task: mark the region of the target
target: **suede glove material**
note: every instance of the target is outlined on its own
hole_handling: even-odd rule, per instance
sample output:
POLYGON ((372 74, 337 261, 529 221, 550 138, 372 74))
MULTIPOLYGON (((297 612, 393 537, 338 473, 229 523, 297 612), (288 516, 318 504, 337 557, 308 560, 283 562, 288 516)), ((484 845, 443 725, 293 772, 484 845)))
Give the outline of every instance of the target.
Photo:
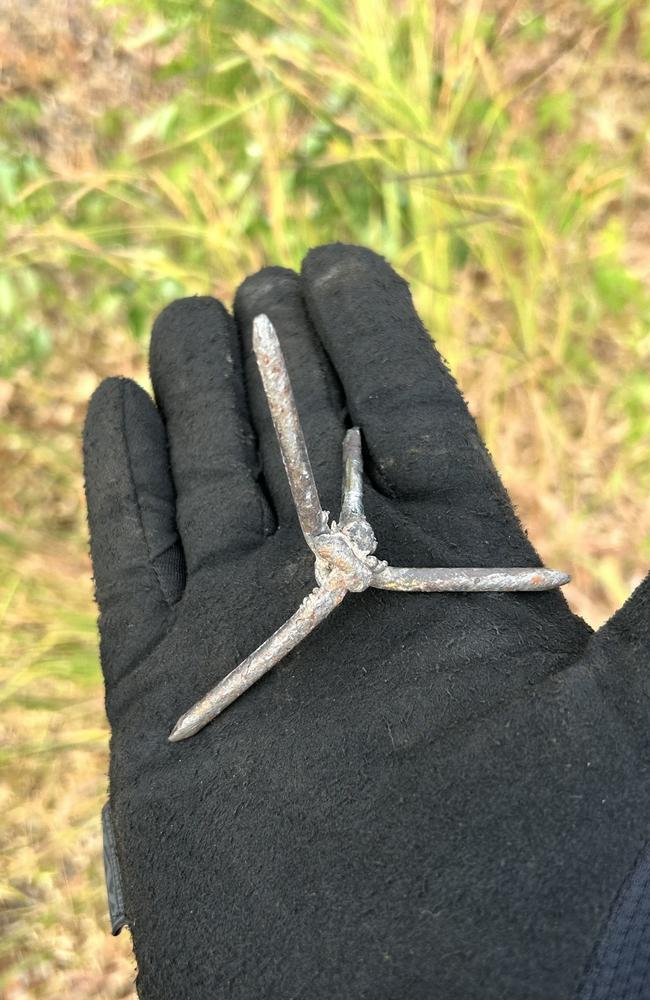
POLYGON ((282 342, 323 506, 339 515, 342 434, 353 423, 363 430, 366 512, 379 540, 377 555, 398 566, 540 566, 456 386, 414 310, 408 288, 382 258, 364 248, 335 244, 310 251, 299 274, 273 266, 244 281, 235 298, 234 317, 212 297, 174 301, 153 325, 150 371, 156 402, 127 378, 105 380, 90 401, 84 440, 87 497, 111 740, 110 799, 126 909, 138 964, 137 989, 142 1000, 532 1000, 570 1000, 591 987, 617 901, 648 841, 650 806, 648 718, 649 580, 597 634, 571 612, 562 594, 405 594, 374 590, 353 595, 269 674, 195 737, 175 745, 166 740, 176 718, 286 619, 313 585, 313 558, 302 538, 251 346, 252 317, 267 312, 282 342))

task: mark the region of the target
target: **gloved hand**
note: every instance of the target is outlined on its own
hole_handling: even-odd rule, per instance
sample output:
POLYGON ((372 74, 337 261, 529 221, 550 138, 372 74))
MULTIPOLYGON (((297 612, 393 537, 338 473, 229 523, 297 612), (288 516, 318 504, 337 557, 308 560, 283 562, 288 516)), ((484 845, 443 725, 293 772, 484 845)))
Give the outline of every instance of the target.
POLYGON ((131 380, 108 379, 91 398, 85 433, 86 484, 111 742, 110 803, 125 900, 138 964, 138 991, 143 1000, 455 1000, 520 1000, 650 996, 649 929, 643 930, 645 847, 650 821, 648 721, 649 580, 596 635, 569 611, 561 592, 522 594, 408 594, 374 590, 352 595, 279 665, 197 735, 183 743, 167 742, 177 717, 283 622, 313 585, 313 558, 303 541, 250 344, 252 316, 267 312, 281 339, 323 504, 336 516, 340 500, 341 444, 346 425, 360 425, 365 446, 365 510, 379 540, 377 555, 399 566, 539 566, 460 395, 413 308, 407 286, 382 259, 366 249, 336 244, 310 251, 299 274, 273 266, 244 281, 235 298, 234 320, 220 303, 204 296, 174 302, 156 320, 151 341, 151 373, 157 406, 131 380), (644 983, 647 992, 603 992, 603 983, 644 983))

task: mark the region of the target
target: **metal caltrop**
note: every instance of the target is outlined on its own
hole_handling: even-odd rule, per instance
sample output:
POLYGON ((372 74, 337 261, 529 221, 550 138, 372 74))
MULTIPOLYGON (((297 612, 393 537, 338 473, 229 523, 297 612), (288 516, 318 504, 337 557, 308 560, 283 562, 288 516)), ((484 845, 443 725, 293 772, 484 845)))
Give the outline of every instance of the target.
POLYGON ((563 572, 541 568, 427 568, 393 567, 373 556, 378 542, 364 513, 360 429, 348 429, 343 441, 343 472, 342 503, 339 521, 329 521, 329 512, 322 509, 279 340, 267 315, 260 314, 253 320, 253 346, 303 535, 315 558, 316 587, 306 596, 294 614, 178 720, 169 737, 170 741, 180 741, 193 735, 219 714, 274 666, 336 608, 350 592, 361 592, 370 587, 399 591, 448 592, 469 592, 544 591, 564 585, 571 578, 563 572))

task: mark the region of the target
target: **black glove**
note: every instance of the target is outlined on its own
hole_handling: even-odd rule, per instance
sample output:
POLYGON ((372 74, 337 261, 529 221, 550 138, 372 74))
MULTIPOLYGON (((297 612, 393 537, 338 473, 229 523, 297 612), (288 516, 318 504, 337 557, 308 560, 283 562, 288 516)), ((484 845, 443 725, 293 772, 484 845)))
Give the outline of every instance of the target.
POLYGON ((570 1000, 649 996, 650 904, 642 890, 650 865, 643 855, 650 819, 648 732, 649 580, 596 635, 569 611, 562 594, 407 594, 373 590, 353 595, 271 672, 200 733, 182 744, 166 739, 178 717, 288 617, 313 585, 313 557, 302 539, 251 346, 251 318, 266 311, 280 335, 324 508, 338 514, 342 436, 351 423, 362 427, 368 516, 379 540, 377 555, 399 566, 533 566, 541 563, 519 524, 463 400, 416 314, 406 284, 370 250, 336 244, 311 251, 299 275, 275 266, 247 279, 236 294, 234 320, 220 303, 206 296, 174 302, 158 317, 151 341, 151 374, 158 407, 129 379, 108 379, 91 399, 85 434, 86 482, 108 713, 111 725, 110 801, 126 911, 135 942, 139 995, 146 1000, 433 1000, 570 1000))

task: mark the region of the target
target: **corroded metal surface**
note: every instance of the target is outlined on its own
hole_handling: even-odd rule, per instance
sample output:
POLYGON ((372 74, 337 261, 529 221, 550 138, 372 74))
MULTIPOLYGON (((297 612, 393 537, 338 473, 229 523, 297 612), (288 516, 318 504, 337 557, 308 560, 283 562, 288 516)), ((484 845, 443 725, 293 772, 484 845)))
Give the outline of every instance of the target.
POLYGON ((313 536, 327 529, 327 514, 322 509, 283 354, 274 328, 266 315, 262 314, 255 317, 253 324, 253 347, 279 443, 284 465, 303 534, 309 545, 313 536))
POLYGON ((566 584, 570 577, 564 572, 542 568, 538 569, 518 568, 417 568, 388 566, 373 576, 371 586, 382 589, 404 591, 439 592, 447 591, 456 592, 500 592, 539 591, 553 589, 566 584))
POLYGON ((322 510, 283 355, 275 330, 267 316, 259 315, 253 320, 253 345, 303 535, 315 556, 315 573, 317 584, 293 615, 178 720, 169 737, 174 742, 189 738, 213 719, 275 665, 337 607, 349 592, 361 592, 370 587, 389 590, 431 592, 542 591, 559 587, 571 579, 563 572, 541 568, 437 568, 393 567, 373 556, 377 543, 373 530, 364 514, 361 440, 359 428, 348 429, 343 442, 343 474, 340 522, 328 522, 328 513, 322 510))
POLYGON ((347 594, 347 588, 339 586, 335 588, 316 587, 305 598, 296 612, 267 639, 179 719, 169 737, 169 741, 176 742, 192 736, 218 715, 266 673, 336 608, 347 594))
POLYGON ((343 467, 342 502, 339 522, 341 526, 356 518, 364 518, 362 472, 361 438, 359 428, 353 427, 346 432, 343 443, 343 467))
MULTIPOLYGON (((372 527, 365 517, 363 502, 363 493, 361 439, 359 428, 353 427, 346 432, 343 443, 343 464, 342 501, 338 527, 366 556, 375 551, 377 543, 372 527)), ((336 528, 335 521, 331 528, 336 528)))

